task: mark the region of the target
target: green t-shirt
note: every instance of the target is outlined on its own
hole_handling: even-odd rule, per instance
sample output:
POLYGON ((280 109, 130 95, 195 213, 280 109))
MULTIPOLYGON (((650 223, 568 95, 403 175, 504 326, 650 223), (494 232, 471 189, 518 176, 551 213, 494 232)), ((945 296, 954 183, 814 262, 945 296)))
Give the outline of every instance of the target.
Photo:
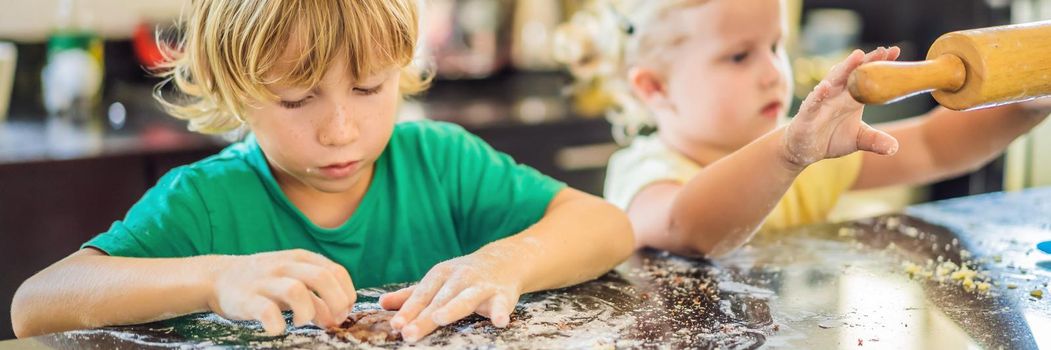
POLYGON ((364 288, 393 283, 417 281, 436 263, 473 252, 485 244, 518 233, 540 220, 551 200, 565 185, 526 166, 517 164, 508 156, 496 151, 479 138, 452 124, 426 121, 401 123, 396 126, 388 146, 376 162, 373 180, 357 209, 346 223, 339 228, 329 229, 316 226, 289 201, 275 181, 262 151, 253 137, 232 145, 216 155, 169 172, 132 207, 123 221, 116 221, 107 232, 100 234, 82 246, 97 248, 113 256, 140 257, 184 257, 212 254, 239 255, 298 248, 319 253, 346 267, 357 287, 364 288))

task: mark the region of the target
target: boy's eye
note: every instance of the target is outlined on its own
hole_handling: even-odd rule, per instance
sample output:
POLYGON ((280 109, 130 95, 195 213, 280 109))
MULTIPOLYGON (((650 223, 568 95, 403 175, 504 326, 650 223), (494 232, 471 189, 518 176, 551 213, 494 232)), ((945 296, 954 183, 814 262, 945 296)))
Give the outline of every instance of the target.
POLYGON ((352 89, 356 94, 364 96, 373 95, 377 93, 382 89, 383 85, 382 83, 374 87, 368 88, 360 88, 356 87, 352 89))
POLYGON ((294 109, 299 108, 306 104, 313 96, 308 96, 308 97, 295 101, 288 101, 280 100, 279 103, 280 106, 287 109, 294 109))

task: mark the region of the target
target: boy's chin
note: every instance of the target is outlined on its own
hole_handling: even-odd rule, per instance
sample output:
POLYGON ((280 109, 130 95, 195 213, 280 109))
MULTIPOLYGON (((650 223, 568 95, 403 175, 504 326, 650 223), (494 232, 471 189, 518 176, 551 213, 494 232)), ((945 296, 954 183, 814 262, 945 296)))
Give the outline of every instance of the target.
POLYGON ((314 179, 309 185, 316 190, 323 193, 337 194, 346 192, 351 190, 357 182, 356 180, 359 176, 351 176, 341 179, 324 180, 314 179))

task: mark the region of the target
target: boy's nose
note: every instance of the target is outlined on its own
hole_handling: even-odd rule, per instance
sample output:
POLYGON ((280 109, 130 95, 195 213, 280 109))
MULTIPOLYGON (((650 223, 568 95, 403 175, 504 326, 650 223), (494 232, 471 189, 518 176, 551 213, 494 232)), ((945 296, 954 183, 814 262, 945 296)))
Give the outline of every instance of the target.
POLYGON ((354 142, 360 134, 357 122, 351 115, 349 108, 345 106, 338 106, 336 110, 320 127, 318 134, 318 139, 319 143, 325 146, 343 146, 354 142))

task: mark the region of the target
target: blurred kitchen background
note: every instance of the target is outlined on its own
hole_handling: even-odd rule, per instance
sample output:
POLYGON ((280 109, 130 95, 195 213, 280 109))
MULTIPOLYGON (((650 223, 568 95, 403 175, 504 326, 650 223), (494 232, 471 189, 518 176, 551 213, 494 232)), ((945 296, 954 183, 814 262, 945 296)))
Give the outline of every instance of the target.
MULTIPOLYGON (((0 340, 13 337, 8 315, 11 298, 18 285, 30 275, 77 249, 81 243, 110 226, 168 169, 197 160, 221 150, 232 138, 196 135, 185 131, 185 124, 163 114, 149 94, 156 81, 144 70, 158 61, 157 38, 163 43, 177 37, 172 25, 188 0, 0 0, 0 258, 0 340)), ((402 119, 429 118, 459 123, 516 159, 575 187, 601 196, 606 160, 618 147, 602 114, 604 99, 593 93, 569 94, 570 77, 552 60, 550 45, 554 28, 587 2, 582 0, 420 0, 426 6, 421 53, 436 62, 438 77, 431 90, 403 106, 402 119)), ((1051 0, 789 0, 792 39, 790 45, 798 103, 832 65, 852 49, 896 45, 903 48, 902 60, 921 60, 930 44, 940 35, 949 31, 1051 18, 1051 0)), ((891 212, 911 203, 1051 184, 1051 163, 1037 161, 1051 157, 1051 126, 1047 123, 1013 145, 1007 155, 972 174, 921 188, 901 188, 853 194, 844 201, 835 218, 846 219, 891 212)), ((887 106, 867 108, 865 120, 877 123, 920 114, 936 105, 927 95, 887 106)))

